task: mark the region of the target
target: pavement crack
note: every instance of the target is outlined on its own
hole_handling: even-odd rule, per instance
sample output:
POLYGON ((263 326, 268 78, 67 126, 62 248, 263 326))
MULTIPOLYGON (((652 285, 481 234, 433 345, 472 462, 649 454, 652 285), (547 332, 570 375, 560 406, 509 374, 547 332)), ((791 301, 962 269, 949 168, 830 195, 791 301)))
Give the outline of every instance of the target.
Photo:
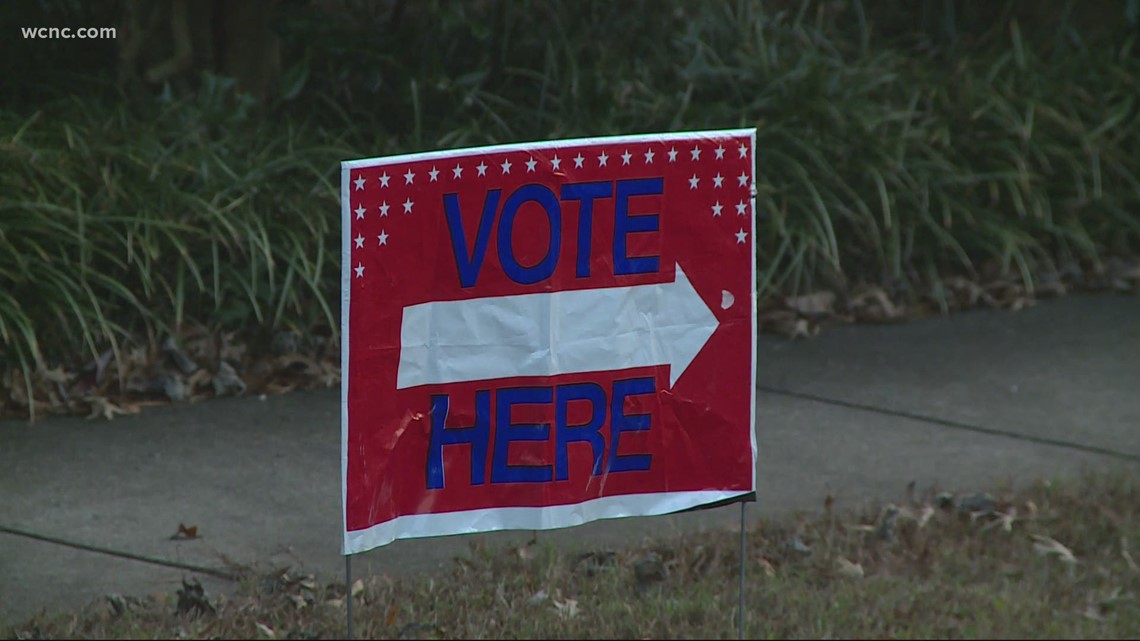
POLYGON ((813 394, 762 385, 757 385, 757 390, 765 393, 821 403, 912 420, 918 422, 971 432, 1001 437, 1100 455, 1130 462, 1140 463, 1140 455, 1074 442, 985 427, 968 423, 905 411, 886 408, 850 401, 825 397, 813 394))
POLYGON ((233 581, 239 580, 238 575, 225 570, 142 555, 62 539, 7 526, 0 524, 0 533, 4 533, 90 552, 167 567, 195 572, 233 581))

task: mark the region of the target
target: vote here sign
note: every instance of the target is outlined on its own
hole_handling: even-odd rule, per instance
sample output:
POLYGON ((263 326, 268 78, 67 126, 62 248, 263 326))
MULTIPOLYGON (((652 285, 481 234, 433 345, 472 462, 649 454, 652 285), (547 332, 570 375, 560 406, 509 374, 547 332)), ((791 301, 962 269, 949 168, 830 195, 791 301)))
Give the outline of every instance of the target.
POLYGON ((755 489, 754 386, 755 368, 754 129, 586 139, 497 146, 344 162, 342 166, 343 237, 342 434, 344 553, 356 553, 403 538, 497 530, 560 528, 603 518, 662 514, 747 496, 755 489))

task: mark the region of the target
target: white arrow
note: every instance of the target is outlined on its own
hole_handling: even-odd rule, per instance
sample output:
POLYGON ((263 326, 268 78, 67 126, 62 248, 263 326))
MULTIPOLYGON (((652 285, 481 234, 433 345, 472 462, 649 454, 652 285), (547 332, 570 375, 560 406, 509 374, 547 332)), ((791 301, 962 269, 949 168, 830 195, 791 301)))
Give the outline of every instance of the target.
POLYGON ((406 307, 403 314, 397 388, 519 376, 544 376, 670 364, 670 386, 674 385, 720 324, 677 264, 675 282, 622 287, 530 294, 428 303, 406 307))

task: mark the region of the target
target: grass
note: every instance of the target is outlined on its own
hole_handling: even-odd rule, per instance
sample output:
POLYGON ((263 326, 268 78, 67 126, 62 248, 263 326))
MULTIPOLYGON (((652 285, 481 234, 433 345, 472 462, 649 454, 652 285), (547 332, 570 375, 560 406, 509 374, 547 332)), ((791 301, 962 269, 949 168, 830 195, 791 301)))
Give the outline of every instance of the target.
POLYGON ((585 135, 749 126, 758 127, 758 276, 762 301, 828 288, 844 296, 866 283, 885 287, 898 302, 941 296, 945 277, 1011 273, 1027 289, 1058 274, 1102 269, 1108 257, 1140 251, 1140 116, 1135 31, 1097 42, 1070 25, 1043 27, 1007 7, 972 45, 947 48, 922 33, 882 27, 896 17, 857 2, 753 2, 585 3, 412 3, 398 17, 346 0, 343 12, 293 8, 280 25, 294 60, 282 96, 268 105, 252 106, 224 79, 206 74, 195 94, 130 101, 98 74, 81 82, 22 79, 34 101, 15 98, 0 113, 0 356, 8 389, 22 381, 24 398, 35 396, 37 377, 61 364, 74 372, 110 348, 117 367, 128 344, 156 353, 162 336, 201 326, 258 338, 283 330, 337 334, 339 253, 337 160, 407 151, 585 135))
MULTIPOLYGON (((746 553, 746 621, 748 638, 1128 638, 1140 635, 1140 547, 1140 478, 1134 473, 1100 473, 1074 481, 1038 484, 1018 492, 995 490, 992 494, 958 495, 954 504, 932 492, 875 510, 845 511, 828 504, 817 514, 749 526, 746 553)), ((354 587, 357 636, 368 638, 735 638, 739 543, 735 532, 716 531, 647 541, 626 549, 567 552, 539 543, 510 548, 474 548, 445 576, 361 581, 354 587)), ((103 600, 78 613, 31 620, 0 634, 10 638, 340 638, 344 632, 345 586, 325 585, 285 569, 246 577, 234 597, 174 597, 103 600)))

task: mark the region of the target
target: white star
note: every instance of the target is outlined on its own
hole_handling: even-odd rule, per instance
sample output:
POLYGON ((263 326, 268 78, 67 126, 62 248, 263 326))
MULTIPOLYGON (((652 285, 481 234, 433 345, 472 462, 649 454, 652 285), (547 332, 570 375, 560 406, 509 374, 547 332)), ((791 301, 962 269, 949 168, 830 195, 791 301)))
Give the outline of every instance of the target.
POLYGON ((746 242, 747 234, 742 228, 735 234, 738 244, 743 244, 746 242))
POLYGON ((675 162, 678 153, 675 148, 671 148, 669 152, 668 153, 669 158, 669 162, 675 162))
POLYGON ((381 184, 382 182, 382 187, 388 187, 390 178, 387 174, 386 171, 380 178, 381 184))
POLYGON ((552 168, 555 170, 559 170, 560 168, 561 159, 556 155, 551 159, 552 168))
POLYGON ((476 166, 477 171, 479 176, 485 176, 486 174, 487 165, 481 161, 479 165, 476 166))
POLYGON ((600 166, 606 166, 607 161, 608 159, 608 155, 603 151, 601 155, 598 157, 599 165, 600 166))
POLYGON ((742 172, 742 174, 738 178, 739 186, 746 186, 748 181, 748 176, 746 172, 742 172))
POLYGON ((437 168, 434 165, 429 172, 430 181, 433 182, 437 181, 439 172, 437 168))
POLYGON ((356 219, 363 219, 365 211, 365 207, 358 205, 357 209, 355 211, 356 215, 356 219))
POLYGON ((746 144, 742 144, 739 148, 739 158, 746 158, 748 153, 748 148, 746 144))
POLYGON ((689 180, 690 185, 690 189, 696 189, 699 181, 699 178, 694 174, 689 180))
POLYGON ((364 190, 365 180, 362 176, 358 176, 354 181, 356 190, 364 190))
POLYGON ((527 169, 527 173, 534 172, 536 167, 537 161, 532 158, 527 160, 525 164, 526 164, 527 169))
POLYGON ((512 164, 509 159, 505 159, 501 165, 501 169, 503 174, 509 174, 512 164))
POLYGON ((389 235, 383 229, 381 233, 378 237, 379 245, 386 245, 389 235))
POLYGON ((698 146, 694 146, 694 147, 691 151, 691 156, 693 161, 699 160, 701 150, 698 146))
POLYGON ((411 213, 412 209, 414 203, 408 198, 403 204, 404 209, 404 213, 411 213))
POLYGON ((630 160, 632 156, 628 150, 625 150, 621 157, 623 161, 623 165, 630 165, 630 160))
POLYGON ((388 214, 389 206, 385 200, 379 208, 382 217, 383 216, 387 216, 388 214))
POLYGON ((723 208, 723 206, 717 201, 712 207, 713 215, 719 217, 723 208))
POLYGON ((652 164, 655 153, 652 149, 645 151, 644 157, 647 164, 652 164))
POLYGON ((719 189, 722 185, 724 178, 718 173, 714 178, 714 186, 719 189))
POLYGON ((747 206, 744 201, 740 201, 736 206, 737 214, 738 215, 742 216, 746 215, 747 206))
POLYGON ((409 167, 408 172, 404 174, 405 181, 406 179, 406 184, 412 184, 414 179, 415 175, 409 167))
POLYGON ((715 151, 716 157, 717 160, 723 159, 725 151, 724 147, 719 144, 715 151))
POLYGON ((576 169, 577 168, 581 168, 584 160, 584 158, 579 152, 579 155, 573 159, 575 164, 576 169))
POLYGON ((362 235, 359 235, 354 239, 356 244, 356 248, 363 248, 364 238, 362 235))
POLYGON ((461 177, 463 169, 458 163, 453 170, 453 178, 457 179, 461 177))
POLYGON ((364 266, 358 262, 358 266, 354 268, 356 275, 357 278, 362 278, 363 276, 364 270, 364 266))

